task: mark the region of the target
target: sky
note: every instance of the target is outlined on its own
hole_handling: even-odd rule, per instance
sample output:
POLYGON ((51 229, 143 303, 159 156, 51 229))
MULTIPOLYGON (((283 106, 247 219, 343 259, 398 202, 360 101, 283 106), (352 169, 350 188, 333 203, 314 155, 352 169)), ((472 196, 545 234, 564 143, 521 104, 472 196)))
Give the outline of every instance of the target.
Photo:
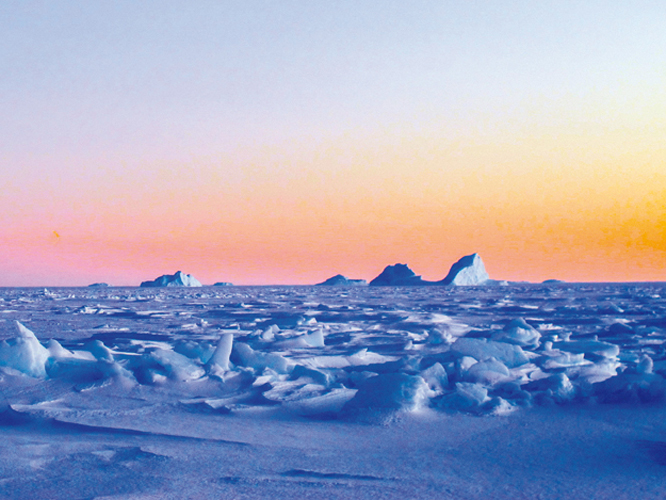
POLYGON ((660 1, 321 1, 58 1, 5 0, 0 3, 0 235, 0 286, 81 286, 96 282, 131 286, 181 269, 207 284, 222 281, 251 285, 318 283, 337 273, 371 280, 388 264, 405 263, 425 279, 440 280, 459 257, 478 252, 493 279, 537 281, 555 278, 570 281, 666 281, 666 29, 666 10, 660 1))

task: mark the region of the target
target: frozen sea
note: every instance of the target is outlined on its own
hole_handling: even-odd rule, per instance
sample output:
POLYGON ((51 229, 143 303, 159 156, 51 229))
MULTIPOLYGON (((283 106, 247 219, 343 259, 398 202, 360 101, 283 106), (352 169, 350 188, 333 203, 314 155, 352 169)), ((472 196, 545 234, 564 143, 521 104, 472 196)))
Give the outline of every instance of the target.
POLYGON ((190 288, 0 288, 0 498, 7 499, 254 499, 258 498, 369 499, 666 499, 666 284, 557 284, 472 287, 212 287, 190 288))

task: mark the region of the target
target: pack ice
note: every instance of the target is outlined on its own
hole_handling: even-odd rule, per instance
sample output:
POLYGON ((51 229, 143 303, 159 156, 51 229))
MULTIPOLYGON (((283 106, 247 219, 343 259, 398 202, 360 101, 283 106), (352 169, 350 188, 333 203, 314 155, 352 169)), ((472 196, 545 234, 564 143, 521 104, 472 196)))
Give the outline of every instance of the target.
MULTIPOLYGON (((54 332, 54 338, 42 344, 28 327, 16 320, 15 334, 0 343, 0 365, 13 372, 40 379, 58 379, 78 384, 109 380, 155 387, 174 382, 214 381, 216 397, 224 399, 227 410, 267 401, 297 413, 366 419, 373 413, 385 420, 397 413, 425 408, 478 414, 501 413, 547 403, 661 401, 664 395, 666 360, 660 347, 665 335, 660 325, 617 317, 617 308, 599 319, 598 309, 590 313, 582 304, 555 306, 556 301, 514 300, 515 289, 503 294, 487 288, 491 300, 444 289, 434 295, 431 287, 391 293, 392 306, 380 288, 347 288, 342 294, 314 289, 281 289, 268 295, 264 290, 220 292, 212 287, 199 294, 178 296, 186 302, 175 307, 173 297, 161 293, 145 296, 129 289, 122 298, 102 289, 59 299, 61 303, 84 302, 78 309, 66 308, 69 318, 95 317, 104 323, 92 331, 88 326, 79 333, 54 332), (94 293, 100 299, 93 305, 85 298, 94 293), (414 295, 426 298, 425 305, 413 299, 414 295), (151 323, 154 329, 141 333, 151 323), (157 309, 143 308, 152 303, 157 309)), ((454 281, 465 269, 482 279, 476 255, 453 268, 454 281)), ((194 278, 179 273, 156 280, 160 283, 193 283, 194 278)), ((409 278, 406 266, 393 269, 409 278)))
POLYGON ((0 289, 0 432, 13 458, 0 462, 2 498, 277 498, 287 494, 301 498, 325 490, 333 498, 345 498, 352 490, 357 498, 562 498, 612 498, 625 485, 656 499, 666 485, 648 463, 659 465, 666 384, 666 292, 662 284, 625 285, 548 283, 540 285, 373 287, 191 287, 0 289), (591 445, 592 433, 615 429, 614 439, 591 445))

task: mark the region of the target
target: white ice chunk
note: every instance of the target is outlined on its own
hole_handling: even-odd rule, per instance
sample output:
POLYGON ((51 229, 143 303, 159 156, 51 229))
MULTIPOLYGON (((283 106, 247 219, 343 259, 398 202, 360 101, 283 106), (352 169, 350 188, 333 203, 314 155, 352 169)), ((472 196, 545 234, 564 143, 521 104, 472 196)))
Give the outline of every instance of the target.
POLYGON ((475 411, 484 403, 489 400, 487 389, 477 384, 468 382, 459 382, 455 384, 457 389, 451 394, 449 394, 440 399, 437 405, 438 407, 464 411, 475 411))
POLYGON ((568 371, 572 374, 577 374, 577 379, 592 384, 602 382, 617 375, 617 368, 620 367, 620 363, 615 359, 607 358, 591 365, 573 369, 568 371))
POLYGON ((588 353, 611 358, 616 357, 620 351, 619 346, 610 343, 597 340, 581 340, 579 341, 557 342, 553 344, 553 347, 565 351, 575 353, 588 353))
POLYGON ((273 324, 265 329, 263 333, 261 335, 262 340, 267 341, 269 342, 274 340, 275 339, 275 335, 280 331, 280 329, 277 325, 273 324))
POLYGON ((17 320, 15 324, 17 332, 17 337, 8 340, 0 342, 0 366, 6 366, 17 370, 32 377, 46 377, 45 365, 49 357, 50 353, 38 340, 32 331, 27 328, 17 320))
POLYGON ((210 369, 214 370, 229 371, 229 359, 231 354, 233 343, 233 334, 227 333, 222 335, 216 349, 208 362, 210 369))
POLYGON ((456 360, 455 364, 456 372, 458 378, 464 378, 467 372, 470 368, 470 367, 479 362, 476 358, 469 356, 462 356, 456 360))
POLYGON ((324 347, 324 340, 323 329, 319 328, 311 333, 304 336, 304 340, 309 346, 316 347, 324 347))
POLYGON ((364 348, 356 353, 348 356, 341 355, 323 356, 315 356, 308 358, 303 358, 298 361, 306 366, 313 368, 343 368, 351 366, 359 366, 375 364, 381 364, 397 360, 397 357, 387 356, 372 352, 364 348))
POLYGON ((421 372, 421 376, 428 385, 431 391, 435 392, 437 394, 441 394, 448 385, 448 378, 447 373, 443 366, 438 362, 421 372))
POLYGON ((103 344, 100 340, 94 340, 85 346, 86 350, 90 352, 97 360, 114 361, 113 353, 110 349, 103 344))
POLYGON ((286 409, 300 415, 311 417, 326 418, 333 418, 339 413, 346 403, 352 399, 357 391, 353 389, 339 388, 331 391, 325 394, 287 403, 284 405, 286 409))
POLYGON ((472 365, 467 372, 466 377, 469 381, 477 383, 486 386, 491 386, 501 382, 505 382, 511 379, 509 370, 506 366, 495 358, 491 357, 483 361, 481 361, 472 365))
POLYGON ((516 345, 484 339, 470 338, 462 337, 457 340, 451 346, 451 351, 464 356, 470 356, 480 361, 493 357, 500 361, 509 368, 513 368, 520 365, 528 363, 528 359, 521 347, 516 345))
POLYGON ((333 379, 331 375, 321 370, 318 370, 301 365, 296 365, 291 373, 291 377, 296 379, 301 378, 310 379, 315 383, 324 386, 328 387, 331 383, 333 379))
POLYGON ((361 413, 370 418, 377 417, 381 419, 388 414, 398 411, 412 411, 417 409, 428 400, 430 392, 426 383, 422 377, 400 373, 387 373, 366 379, 359 387, 355 396, 343 407, 343 414, 354 415, 361 413))
POLYGON ((492 339, 497 341, 509 343, 523 347, 532 348, 538 347, 541 334, 523 319, 519 318, 513 320, 502 330, 496 333, 492 337, 492 339))
POLYGON ((48 343, 47 348, 49 352, 50 357, 55 358, 74 358, 76 357, 74 353, 64 348, 58 341, 54 339, 50 339, 48 343))
MULTIPOLYGON (((190 340, 186 341, 180 341, 173 346, 173 350, 188 357, 188 358, 198 360, 202 363, 207 363, 214 353, 216 348, 208 342, 197 342, 190 340)), ((143 341, 141 345, 145 347, 157 347, 169 350, 170 345, 166 343, 143 341)))
POLYGON ((575 388, 565 373, 558 373, 529 383, 522 386, 522 389, 532 393, 532 392, 543 391, 544 393, 543 397, 551 398, 555 402, 560 403, 571 400, 575 394, 575 388))
POLYGON ((148 356, 149 359, 157 363, 164 368, 169 378, 180 381, 194 380, 202 377, 205 373, 203 368, 193 362, 189 358, 171 350, 157 349, 148 356))
POLYGON ((552 370, 562 368, 568 368, 576 366, 583 366, 592 364, 592 362, 584 358, 584 353, 574 353, 562 351, 558 349, 549 349, 542 352, 542 357, 535 361, 547 370, 552 370))
POLYGON ((250 346, 244 343, 235 343, 233 349, 234 353, 238 356, 242 365, 261 371, 266 368, 270 368, 274 370, 278 373, 284 374, 289 373, 293 370, 294 364, 279 354, 271 353, 264 353, 253 350, 250 346))

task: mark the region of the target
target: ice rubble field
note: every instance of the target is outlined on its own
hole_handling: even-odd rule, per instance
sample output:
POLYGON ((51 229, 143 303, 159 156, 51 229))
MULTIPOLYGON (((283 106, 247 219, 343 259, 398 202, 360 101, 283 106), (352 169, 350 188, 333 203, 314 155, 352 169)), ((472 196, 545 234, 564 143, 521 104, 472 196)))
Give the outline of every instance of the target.
POLYGON ((0 289, 0 406, 0 498, 457 498, 666 498, 666 349, 666 284, 554 284, 480 287, 271 287, 0 289))

